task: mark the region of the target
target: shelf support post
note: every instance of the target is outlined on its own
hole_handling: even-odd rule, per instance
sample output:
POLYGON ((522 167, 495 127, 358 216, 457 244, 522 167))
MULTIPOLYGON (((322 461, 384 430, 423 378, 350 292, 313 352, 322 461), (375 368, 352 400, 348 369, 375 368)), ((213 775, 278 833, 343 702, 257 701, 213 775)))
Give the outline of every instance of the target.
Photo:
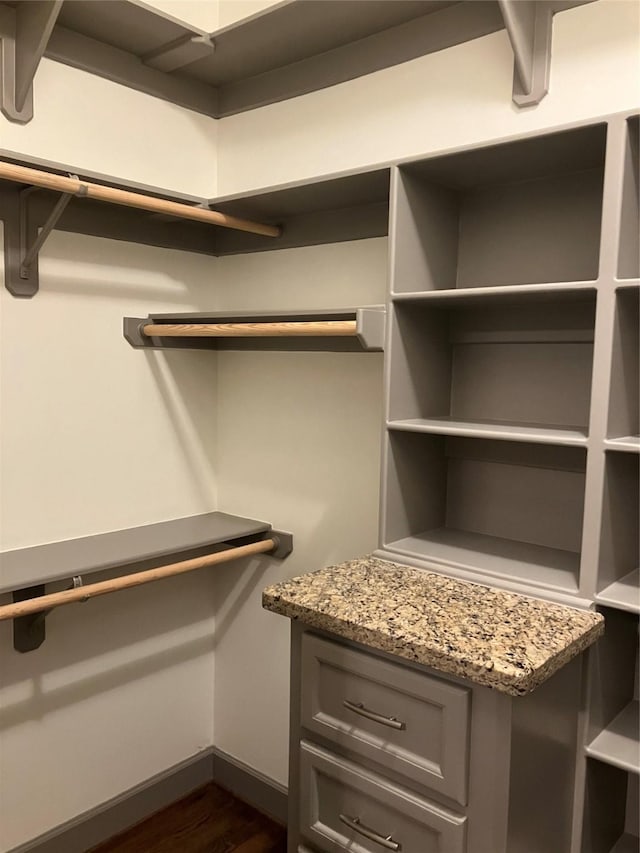
POLYGON ((61 9, 63 0, 30 0, 18 3, 15 11, 3 8, 0 19, 0 31, 2 64, 1 69, 0 109, 9 120, 18 123, 28 123, 33 117, 33 80, 61 9))
POLYGON ((513 102, 520 107, 537 105, 548 92, 550 68, 553 7, 551 3, 538 0, 498 0, 500 9, 514 54, 513 102))

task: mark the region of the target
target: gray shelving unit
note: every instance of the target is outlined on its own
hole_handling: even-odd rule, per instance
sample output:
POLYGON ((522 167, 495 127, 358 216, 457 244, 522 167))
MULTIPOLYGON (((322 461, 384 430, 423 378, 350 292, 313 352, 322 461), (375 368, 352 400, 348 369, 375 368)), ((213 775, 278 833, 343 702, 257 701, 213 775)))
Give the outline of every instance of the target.
POLYGON ((638 417, 638 347, 640 272, 638 265, 638 116, 623 114, 596 122, 401 164, 392 170, 390 228, 391 284, 386 353, 386 410, 381 505, 380 556, 448 574, 585 607, 601 606, 606 618, 606 638, 590 657, 586 722, 577 754, 572 853, 618 853, 638 849, 638 779, 640 756, 636 667, 640 605, 638 540, 640 443, 638 417))

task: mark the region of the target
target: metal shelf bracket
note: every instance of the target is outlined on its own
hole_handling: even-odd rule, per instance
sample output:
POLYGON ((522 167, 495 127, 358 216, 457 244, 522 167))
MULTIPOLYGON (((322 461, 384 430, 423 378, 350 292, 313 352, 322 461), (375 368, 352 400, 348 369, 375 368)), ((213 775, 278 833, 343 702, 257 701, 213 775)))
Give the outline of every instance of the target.
POLYGON ((0 109, 8 120, 18 123, 28 123, 33 117, 33 80, 62 6, 63 0, 30 0, 30 2, 19 2, 14 10, 4 6, 0 12, 1 65, 0 70, 0 109))
POLYGON ((548 92, 551 54, 552 23, 554 9, 553 4, 543 0, 498 0, 499 6, 514 54, 513 102, 519 107, 537 105, 548 92))

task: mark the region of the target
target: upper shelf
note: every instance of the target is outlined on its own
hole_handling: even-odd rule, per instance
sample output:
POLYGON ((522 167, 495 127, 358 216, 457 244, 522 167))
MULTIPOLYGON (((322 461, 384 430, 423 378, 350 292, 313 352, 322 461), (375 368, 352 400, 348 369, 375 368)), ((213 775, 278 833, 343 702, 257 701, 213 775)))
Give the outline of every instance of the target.
POLYGON ((514 0, 459 2, 455 0, 344 0, 333 4, 329 16, 325 0, 289 0, 209 34, 135 0, 48 0, 35 4, 8 0, 0 5, 0 34, 15 50, 15 64, 8 60, 3 73, 10 84, 3 93, 2 110, 13 121, 28 122, 33 114, 31 83, 42 55, 218 119, 227 116, 315 91, 507 28, 515 59, 514 100, 519 106, 538 102, 547 92, 552 14, 593 0, 556 0, 523 4, 514 0))

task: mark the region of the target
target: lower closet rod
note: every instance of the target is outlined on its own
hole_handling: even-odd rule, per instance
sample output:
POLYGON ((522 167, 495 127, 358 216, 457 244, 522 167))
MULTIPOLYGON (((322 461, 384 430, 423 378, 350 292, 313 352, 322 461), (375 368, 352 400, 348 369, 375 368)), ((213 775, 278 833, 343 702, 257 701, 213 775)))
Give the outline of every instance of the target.
POLYGON ((234 337, 325 336, 355 336, 357 331, 355 319, 342 321, 302 321, 238 323, 167 324, 155 324, 151 323, 141 326, 142 333, 149 337, 234 337))
POLYGON ((87 600, 98 596, 160 580, 164 578, 185 573, 209 566, 275 550, 278 545, 277 539, 270 538, 264 540, 191 559, 87 585, 18 602, 0 607, 0 621, 17 618, 74 602, 87 600))

